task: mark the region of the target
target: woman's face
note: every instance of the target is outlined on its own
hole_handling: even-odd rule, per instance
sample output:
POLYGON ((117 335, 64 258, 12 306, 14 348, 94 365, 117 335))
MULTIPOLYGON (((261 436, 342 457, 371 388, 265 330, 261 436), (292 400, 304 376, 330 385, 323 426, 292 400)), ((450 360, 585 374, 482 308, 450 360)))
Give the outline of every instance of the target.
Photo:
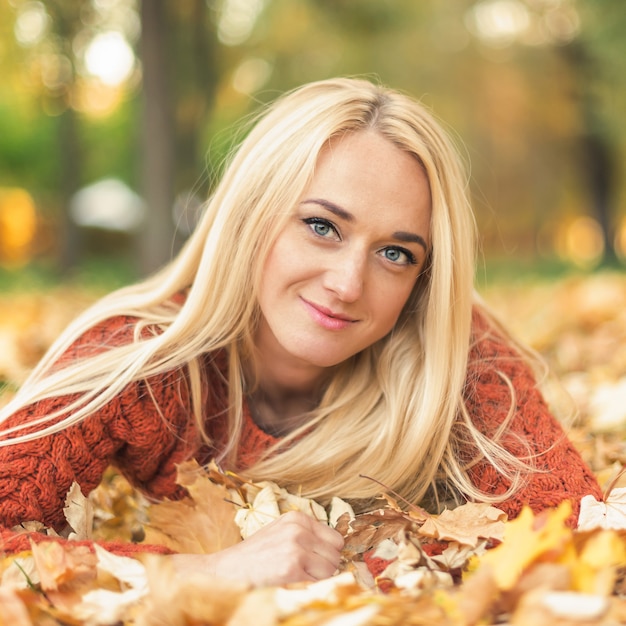
POLYGON ((265 264, 259 297, 262 318, 255 341, 262 360, 271 359, 272 364, 320 369, 337 365, 387 335, 394 326, 423 268, 429 246, 431 203, 427 177, 418 162, 375 131, 369 130, 346 135, 331 142, 320 154, 313 179, 272 248, 265 264))

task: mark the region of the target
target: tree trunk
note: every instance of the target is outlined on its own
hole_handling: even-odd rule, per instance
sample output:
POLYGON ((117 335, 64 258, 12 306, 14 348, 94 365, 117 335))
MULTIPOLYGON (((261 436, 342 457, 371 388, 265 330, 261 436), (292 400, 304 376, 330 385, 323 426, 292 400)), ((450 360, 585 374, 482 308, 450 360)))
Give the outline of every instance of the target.
POLYGON ((169 95, 167 30, 165 0, 143 0, 141 7, 141 17, 142 29, 141 50, 143 73, 143 101, 141 159, 143 196, 147 206, 146 221, 139 236, 139 273, 144 276, 157 270, 171 258, 174 233, 172 214, 174 195, 174 144, 172 106, 169 95))

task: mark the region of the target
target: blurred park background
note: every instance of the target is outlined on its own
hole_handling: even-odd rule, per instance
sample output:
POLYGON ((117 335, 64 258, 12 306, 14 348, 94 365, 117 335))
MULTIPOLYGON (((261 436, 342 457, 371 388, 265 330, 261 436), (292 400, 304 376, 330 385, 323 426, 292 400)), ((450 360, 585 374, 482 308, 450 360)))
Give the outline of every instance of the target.
POLYGON ((420 98, 449 127, 470 167, 473 198, 482 238, 485 275, 536 268, 544 272, 616 266, 626 263, 626 121, 626 11, 621 0, 145 0, 2 0, 0 7, 0 266, 4 286, 38 276, 69 278, 91 267, 124 281, 148 274, 170 258, 190 231, 235 135, 237 121, 280 93, 302 83, 336 75, 367 75, 420 98))
POLYGON ((414 95, 435 112, 456 140, 471 173, 470 185, 481 237, 478 283, 484 296, 522 339, 540 352, 576 404, 575 413, 556 385, 551 400, 559 416, 578 415, 573 436, 597 475, 605 480, 626 462, 626 6, 621 0, 143 0, 0 0, 0 403, 7 399, 69 320, 104 291, 148 274, 172 257, 188 235, 238 133, 237 122, 288 89, 306 82, 338 75, 365 75, 414 95))

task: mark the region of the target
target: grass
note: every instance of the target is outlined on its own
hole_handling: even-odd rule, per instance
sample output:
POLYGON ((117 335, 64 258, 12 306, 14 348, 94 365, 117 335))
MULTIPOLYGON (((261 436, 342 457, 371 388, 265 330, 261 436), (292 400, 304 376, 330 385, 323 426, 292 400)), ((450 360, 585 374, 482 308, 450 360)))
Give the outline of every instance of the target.
POLYGON ((0 267, 0 293, 43 291, 62 285, 67 285, 90 289, 101 292, 107 292, 133 282, 136 278, 132 265, 127 259, 111 257, 98 257, 87 260, 78 267, 68 272, 62 272, 50 262, 40 262, 17 268, 0 267))

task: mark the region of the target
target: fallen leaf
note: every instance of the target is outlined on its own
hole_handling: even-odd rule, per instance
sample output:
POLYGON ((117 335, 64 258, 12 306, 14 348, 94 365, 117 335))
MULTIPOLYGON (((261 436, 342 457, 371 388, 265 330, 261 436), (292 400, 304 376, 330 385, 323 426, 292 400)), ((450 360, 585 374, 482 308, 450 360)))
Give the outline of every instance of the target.
POLYGON ((339 497, 333 497, 331 501, 330 510, 328 516, 328 522, 331 527, 337 528, 339 519, 343 517, 343 523, 348 523, 354 519, 355 519, 355 514, 352 506, 339 497))
POLYGON ((440 540, 454 541, 458 543, 474 547, 478 545, 480 539, 493 539, 501 541, 504 535, 506 517, 506 513, 488 504, 468 503, 454 509, 442 511, 442 515, 429 517, 419 529, 419 534, 440 540))
POLYGON ((96 566, 96 556, 89 547, 69 542, 64 544, 56 541, 44 541, 37 544, 31 542, 32 553, 42 589, 46 591, 56 591, 62 588, 66 590, 93 581, 97 577, 96 566))
POLYGON ((604 501, 597 501, 593 496, 589 495, 584 496, 581 501, 578 523, 578 530, 585 531, 596 529, 596 528, 616 530, 626 530, 626 488, 614 488, 604 501))
POLYGON ((161 556, 147 555, 144 560, 148 585, 148 592, 141 606, 136 612, 135 626, 187 626, 204 624, 211 625, 225 624, 243 599, 248 587, 234 581, 224 581, 199 571, 182 575, 176 571, 170 560, 161 556))
POLYGON ((241 536, 244 539, 248 538, 259 530, 279 517, 281 515, 276 495, 271 485, 265 485, 257 494, 251 503, 241 507, 237 511, 234 519, 240 530, 241 536))
POLYGON ((68 535, 68 539, 80 541, 81 540, 88 540, 92 538, 92 534, 94 515, 94 511, 92 503, 83 495, 78 483, 73 482, 70 489, 67 494, 63 511, 66 519, 73 531, 68 535))
POLYGON ((540 556, 549 551, 557 554, 563 550, 572 537, 572 531, 565 525, 565 521, 571 513, 571 504, 567 501, 563 501, 557 509, 545 511, 536 517, 530 508, 524 507, 518 517, 505 525, 505 534, 501 544, 485 553, 480 559, 480 567, 489 567, 499 588, 506 591, 513 587, 526 567, 540 556))
POLYGON ((191 480, 187 466, 181 469, 182 479, 191 496, 178 501, 167 501, 151 506, 147 511, 148 522, 145 527, 145 543, 164 545, 177 552, 199 554, 213 553, 231 546, 241 541, 240 531, 235 521, 236 507, 230 501, 230 494, 224 486, 215 484, 205 475, 196 472, 191 480))
POLYGON ((148 592, 148 584, 145 566, 138 560, 122 556, 115 555, 95 544, 98 574, 106 573, 119 582, 119 590, 113 590, 100 588, 91 590, 83 594, 81 600, 73 610, 73 616, 93 626, 114 624, 122 619, 130 607, 136 605, 148 592))
POLYGON ((584 544, 580 553, 571 566, 573 578, 573 588, 577 591, 592 594, 609 595, 613 590, 616 581, 617 567, 626 566, 626 547, 617 533, 605 530, 590 535, 584 544))
POLYGON ((412 527, 416 523, 403 511, 388 509, 379 509, 372 512, 358 515, 350 523, 350 532, 344 537, 345 541, 343 552, 345 558, 350 559, 357 555, 376 547, 386 539, 394 537, 408 528, 412 527))

